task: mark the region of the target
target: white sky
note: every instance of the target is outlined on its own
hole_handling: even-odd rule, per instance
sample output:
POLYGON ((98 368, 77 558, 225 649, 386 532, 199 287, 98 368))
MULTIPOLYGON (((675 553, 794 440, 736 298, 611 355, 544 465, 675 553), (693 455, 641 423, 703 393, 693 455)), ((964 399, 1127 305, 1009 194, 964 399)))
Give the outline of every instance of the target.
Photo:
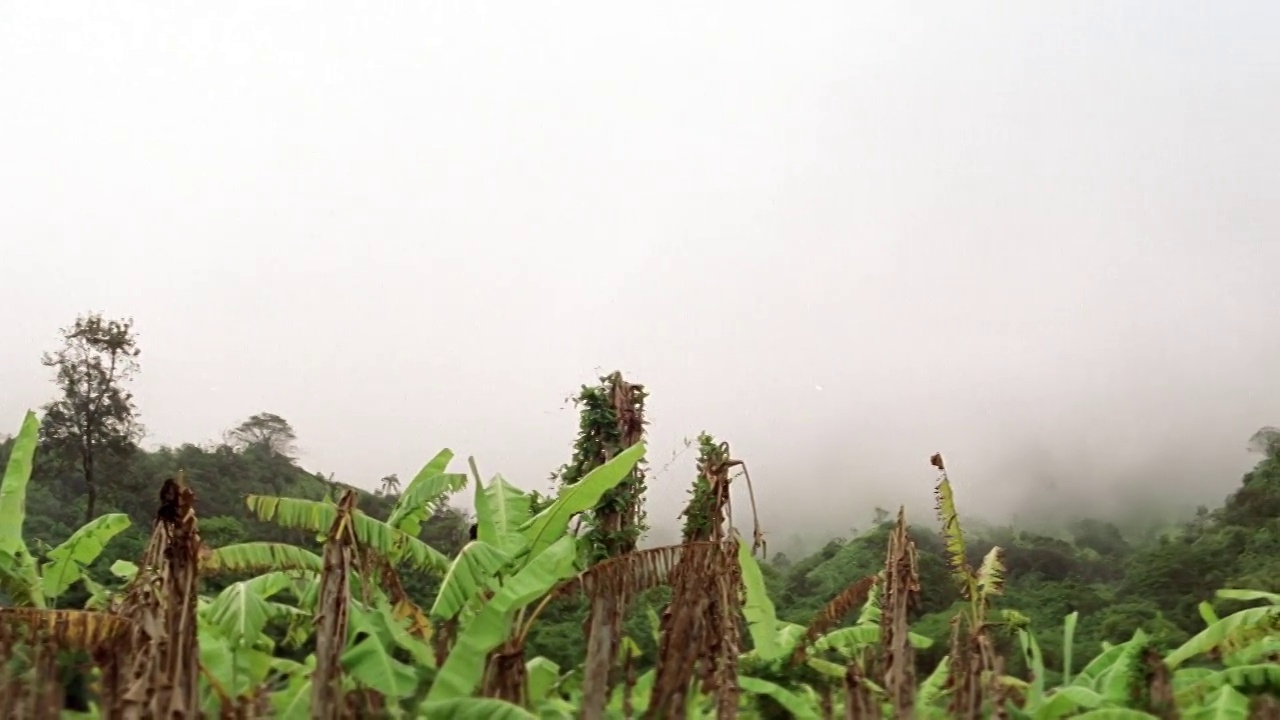
MULTIPOLYGON (((964 509, 1014 512, 1054 482, 1059 503, 1086 497, 1105 510, 1122 491, 1216 503, 1249 464, 1243 443, 1259 425, 1280 422, 1280 142, 1280 2, 949 3, 622 3, 50 2, 0 3, 0 300, 9 313, 0 356, 0 412, 16 426, 23 410, 50 399, 49 373, 37 360, 80 311, 134 316, 144 349, 137 393, 152 443, 207 440, 256 411, 278 412, 297 427, 306 466, 367 487, 389 471, 408 476, 442 445, 477 457, 482 469, 534 488, 567 456, 576 420, 562 399, 601 371, 617 368, 650 386, 654 466, 703 428, 725 438, 751 466, 770 528, 859 525, 875 504, 911 503, 915 515, 931 513, 929 453, 947 452, 964 509)), ((671 525, 691 473, 691 452, 652 485, 654 522, 671 525)))

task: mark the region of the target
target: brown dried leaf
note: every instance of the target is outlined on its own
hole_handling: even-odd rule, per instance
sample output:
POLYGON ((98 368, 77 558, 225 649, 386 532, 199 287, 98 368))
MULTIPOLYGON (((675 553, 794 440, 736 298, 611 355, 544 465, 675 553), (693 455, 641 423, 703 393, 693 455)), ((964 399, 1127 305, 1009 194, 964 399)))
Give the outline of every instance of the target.
POLYGON ((793 657, 793 662, 799 663, 803 658, 808 645, 837 624, 854 608, 866 602, 869 591, 879 580, 875 575, 865 577, 848 586, 825 605, 810 622, 805 634, 803 642, 798 646, 793 657))

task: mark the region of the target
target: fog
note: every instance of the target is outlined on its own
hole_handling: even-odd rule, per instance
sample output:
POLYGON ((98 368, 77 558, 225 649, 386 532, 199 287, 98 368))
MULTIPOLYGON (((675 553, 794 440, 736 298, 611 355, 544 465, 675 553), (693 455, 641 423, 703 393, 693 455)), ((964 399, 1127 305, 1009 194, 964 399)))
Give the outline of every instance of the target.
POLYGON ((0 3, 0 219, 7 332, 0 349, 0 414, 16 428, 23 411, 49 400, 54 388, 38 357, 82 311, 135 317, 144 355, 136 391, 150 445, 211 439, 254 412, 278 412, 297 428, 304 466, 368 488, 390 471, 408 477, 441 446, 476 457, 482 471, 537 490, 568 456, 577 418, 563 399, 601 373, 617 369, 650 389, 650 509, 655 541, 670 537, 693 471, 693 450, 671 458, 704 428, 749 464, 766 531, 824 533, 865 525, 875 507, 907 503, 914 518, 932 513, 930 453, 945 453, 963 513, 999 518, 1166 509, 1220 501, 1254 460, 1244 450, 1248 435, 1280 415, 1280 145, 1273 136, 1280 125, 1280 5, 1273 2, 1056 4, 650 3, 625 11, 615 3, 0 3))

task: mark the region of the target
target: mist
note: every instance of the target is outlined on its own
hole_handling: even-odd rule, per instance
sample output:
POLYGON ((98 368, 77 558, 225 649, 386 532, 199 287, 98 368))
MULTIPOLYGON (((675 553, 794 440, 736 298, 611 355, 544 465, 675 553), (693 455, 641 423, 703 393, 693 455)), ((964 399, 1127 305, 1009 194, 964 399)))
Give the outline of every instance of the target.
MULTIPOLYGON (((764 528, 773 537, 864 528, 877 506, 931 516, 932 452, 945 453, 962 514, 998 519, 1173 512, 1222 500, 1252 463, 1244 442, 1261 425, 1278 422, 1280 267, 1280 90, 1279 5, 1266 2, 1116 2, 1101 6, 851 6, 848 2, 652 4, 632 13, 601 3, 429 3, 359 7, 340 3, 101 4, 70 2, 0 7, 0 229, 7 271, 0 290, 9 330, 0 349, 0 410, 16 430, 22 412, 53 397, 40 355, 82 311, 135 317, 143 351, 136 391, 150 445, 207 441, 257 411, 279 413, 298 431, 302 466, 368 489, 390 471, 406 479, 443 446, 528 489, 546 490, 548 474, 568 459, 577 419, 564 398, 614 368, 650 389, 651 542, 672 538, 694 467, 683 441, 708 430, 749 465, 764 528)), ((741 486, 733 499, 739 526, 750 521, 741 486)))

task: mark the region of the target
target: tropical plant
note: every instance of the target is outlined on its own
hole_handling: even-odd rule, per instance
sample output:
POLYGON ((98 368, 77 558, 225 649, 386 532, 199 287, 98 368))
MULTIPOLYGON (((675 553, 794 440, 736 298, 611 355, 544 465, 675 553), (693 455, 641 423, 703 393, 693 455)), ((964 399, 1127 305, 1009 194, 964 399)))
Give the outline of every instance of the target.
POLYGON ((26 513, 26 496, 41 424, 34 412, 28 412, 16 437, 0 488, 0 591, 9 597, 11 603, 37 608, 49 607, 74 584, 83 580, 92 590, 96 587, 84 570, 96 560, 111 539, 130 526, 128 515, 113 513, 95 518, 79 528, 66 540, 45 553, 45 561, 40 563, 27 547, 23 535, 26 513))

